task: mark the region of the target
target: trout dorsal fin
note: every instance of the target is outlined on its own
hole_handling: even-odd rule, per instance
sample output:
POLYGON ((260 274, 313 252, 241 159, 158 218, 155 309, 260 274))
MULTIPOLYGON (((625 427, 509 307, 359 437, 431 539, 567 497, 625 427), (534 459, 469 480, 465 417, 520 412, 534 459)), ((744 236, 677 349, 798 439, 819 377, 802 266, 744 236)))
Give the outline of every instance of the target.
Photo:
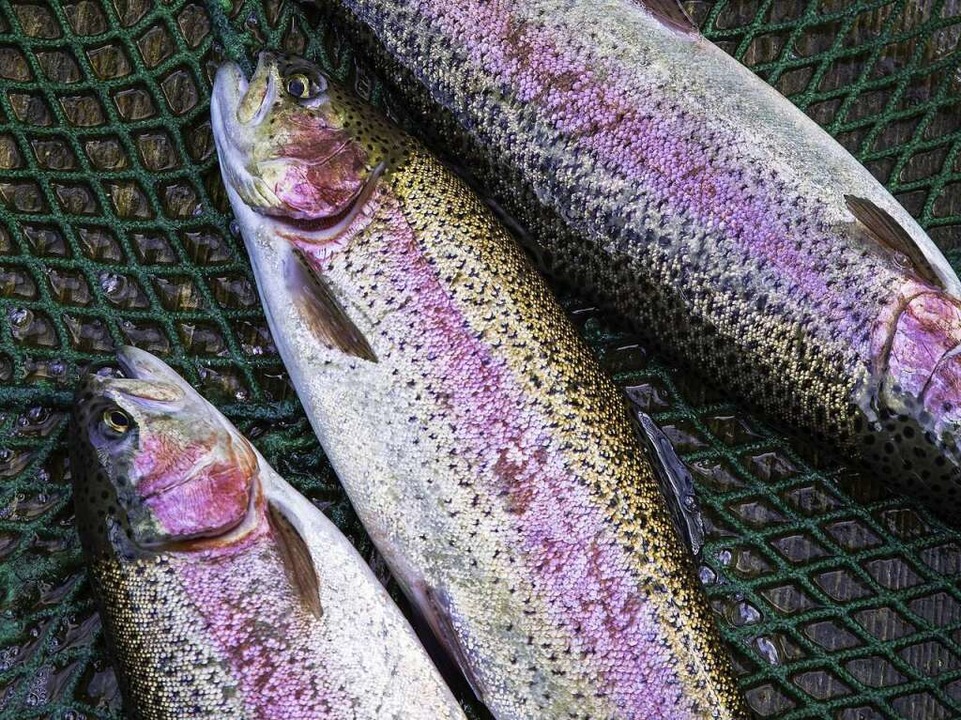
POLYGON ((322 617, 322 610, 319 594, 319 579, 308 546, 301 535, 288 518, 280 506, 268 500, 268 519, 286 575, 306 610, 318 619, 322 617))
POLYGON ((931 284, 942 289, 946 289, 944 281, 937 273, 915 241, 893 216, 870 200, 850 195, 844 195, 845 201, 848 209, 876 240, 887 249, 905 256, 919 277, 931 284))
POLYGON ((638 412, 637 417, 642 430, 642 439, 647 449, 671 517, 680 536, 684 539, 695 556, 699 554, 704 542, 704 533, 703 520, 698 505, 692 476, 678 456, 667 437, 646 413, 638 412))
POLYGON ((664 24, 674 29, 687 33, 699 33, 699 29, 687 12, 679 0, 631 0, 636 4, 640 5, 664 24))
POLYGON ((315 271, 305 253, 293 245, 292 251, 285 265, 286 280, 298 307, 315 336, 327 346, 368 361, 377 362, 377 357, 363 334, 352 321, 334 295, 326 281, 315 271))

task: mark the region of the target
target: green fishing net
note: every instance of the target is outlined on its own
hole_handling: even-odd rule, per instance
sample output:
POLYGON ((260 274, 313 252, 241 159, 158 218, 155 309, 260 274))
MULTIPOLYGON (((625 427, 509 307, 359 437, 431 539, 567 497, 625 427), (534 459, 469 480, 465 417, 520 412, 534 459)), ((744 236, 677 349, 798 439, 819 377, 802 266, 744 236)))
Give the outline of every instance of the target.
MULTIPOLYGON (((66 417, 77 377, 92 363, 109 361, 117 344, 131 343, 167 358, 251 437, 273 465, 339 524, 386 577, 311 433, 274 349, 220 185, 208 118, 209 78, 224 54, 240 59, 265 44, 307 54, 366 95, 404 111, 401 98, 384 98, 375 79, 315 14, 290 1, 82 0, 58 3, 0 0, 0 718, 121 718, 123 711, 75 538, 65 449, 69 434, 66 417)), ((654 415, 694 472, 709 533, 700 570, 750 705, 760 717, 936 720, 961 717, 961 537, 913 502, 884 492, 875 477, 857 475, 747 413, 721 392, 665 363, 580 298, 567 292, 564 302, 603 362, 638 407, 654 415)), ((754 68, 859 156, 929 231, 957 267, 961 267, 961 8, 959 0, 693 0, 685 4, 707 36, 754 68)))

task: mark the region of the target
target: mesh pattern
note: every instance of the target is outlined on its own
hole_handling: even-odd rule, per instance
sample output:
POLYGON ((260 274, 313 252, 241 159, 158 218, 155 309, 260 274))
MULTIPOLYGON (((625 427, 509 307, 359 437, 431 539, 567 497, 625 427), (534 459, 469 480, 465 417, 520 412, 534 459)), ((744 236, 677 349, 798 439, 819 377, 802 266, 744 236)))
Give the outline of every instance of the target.
POLYGON ((920 222, 955 262, 961 231, 961 159, 959 145, 961 78, 958 74, 961 3, 956 0, 927 0, 912 2, 826 0, 803 3, 746 0, 742 2, 690 3, 691 10, 711 39, 743 61, 805 111, 858 157, 920 222))
MULTIPOLYGON (((65 418, 78 374, 91 363, 109 360, 116 344, 131 343, 162 355, 214 400, 254 441, 272 464, 344 528, 371 562, 378 562, 311 434, 270 340, 241 244, 229 225, 207 118, 211 71, 223 50, 238 59, 265 43, 310 55, 376 101, 396 106, 317 18, 292 2, 85 0, 61 3, 0 1, 0 718, 119 718, 123 713, 83 570, 70 507, 65 418)), ((661 423, 695 473, 709 531, 700 569, 752 707, 763 718, 948 718, 961 716, 961 534, 946 528, 913 503, 878 490, 876 479, 842 471, 813 448, 786 438, 705 385, 665 364, 577 297, 567 297, 568 309, 633 402, 661 423)), ((793 4, 766 0, 696 0, 686 5, 711 38, 749 64, 857 153, 929 230, 957 265, 961 265, 961 3, 955 1, 824 0, 793 4)))

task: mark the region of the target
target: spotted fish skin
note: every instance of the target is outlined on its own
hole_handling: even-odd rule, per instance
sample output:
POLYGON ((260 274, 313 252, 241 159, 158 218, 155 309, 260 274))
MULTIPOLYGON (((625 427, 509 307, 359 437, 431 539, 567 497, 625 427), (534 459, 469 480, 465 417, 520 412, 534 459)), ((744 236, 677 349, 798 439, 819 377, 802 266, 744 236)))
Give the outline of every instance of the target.
POLYGON ((322 514, 277 475, 232 425, 165 364, 144 352, 129 347, 119 354, 125 378, 91 376, 79 393, 75 411, 76 436, 71 458, 79 532, 123 693, 125 716, 142 720, 205 720, 434 719, 465 720, 461 710, 399 610, 345 537, 322 514), (306 564, 291 566, 290 552, 299 553, 306 564), (316 578, 316 586, 299 588, 307 574, 316 578))
POLYGON ((453 7, 441 0, 316 0, 331 12, 407 103, 419 132, 469 170, 497 203, 524 228, 552 271, 618 311, 657 346, 779 420, 876 472, 880 480, 929 500, 938 511, 954 519, 961 508, 961 307, 958 278, 924 231, 856 160, 783 97, 664 8, 674 0, 466 0, 453 7))
POLYGON ((498 718, 684 719, 748 717, 687 551, 676 534, 624 403, 522 252, 476 196, 419 145, 333 84, 298 103, 290 95, 306 85, 325 86, 316 69, 299 60, 264 54, 249 84, 233 65, 219 70, 212 100, 213 127, 227 190, 245 241, 273 336, 301 401, 356 511, 405 591, 459 664, 479 697, 498 718), (302 162, 307 148, 338 147, 322 167, 302 162), (340 206, 327 206, 332 189, 351 186, 340 206), (342 171, 347 166, 365 168, 353 184, 342 171), (298 182, 307 166, 315 184, 298 182))

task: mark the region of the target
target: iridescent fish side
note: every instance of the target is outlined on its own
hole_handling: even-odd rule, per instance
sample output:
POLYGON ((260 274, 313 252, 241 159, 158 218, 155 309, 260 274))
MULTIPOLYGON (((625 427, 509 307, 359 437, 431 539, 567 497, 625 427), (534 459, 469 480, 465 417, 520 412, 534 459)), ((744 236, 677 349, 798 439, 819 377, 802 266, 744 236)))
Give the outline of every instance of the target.
POLYGON ((524 255, 480 200, 423 148, 303 61, 264 53, 250 83, 230 64, 217 74, 212 103, 213 127, 227 190, 249 254, 273 337, 308 416, 363 523, 401 584, 485 704, 499 720, 539 718, 644 719, 744 718, 748 717, 687 549, 679 538, 627 408, 524 255), (342 200, 327 204, 335 189, 342 200))
POLYGON ((276 474, 240 433, 166 364, 142 351, 127 347, 118 354, 124 377, 91 375, 78 395, 71 460, 78 527, 123 694, 125 716, 142 720, 314 720, 327 719, 354 720, 464 720, 464 714, 399 610, 346 538, 323 515, 276 474))
POLYGON ((949 264, 915 221, 852 156, 779 94, 699 34, 674 0, 406 0, 320 0, 318 4, 331 10, 404 97, 428 139, 467 167, 540 249, 552 271, 622 313, 641 332, 679 360, 822 444, 877 471, 879 480, 922 497, 951 519, 961 508, 961 284, 949 264))

